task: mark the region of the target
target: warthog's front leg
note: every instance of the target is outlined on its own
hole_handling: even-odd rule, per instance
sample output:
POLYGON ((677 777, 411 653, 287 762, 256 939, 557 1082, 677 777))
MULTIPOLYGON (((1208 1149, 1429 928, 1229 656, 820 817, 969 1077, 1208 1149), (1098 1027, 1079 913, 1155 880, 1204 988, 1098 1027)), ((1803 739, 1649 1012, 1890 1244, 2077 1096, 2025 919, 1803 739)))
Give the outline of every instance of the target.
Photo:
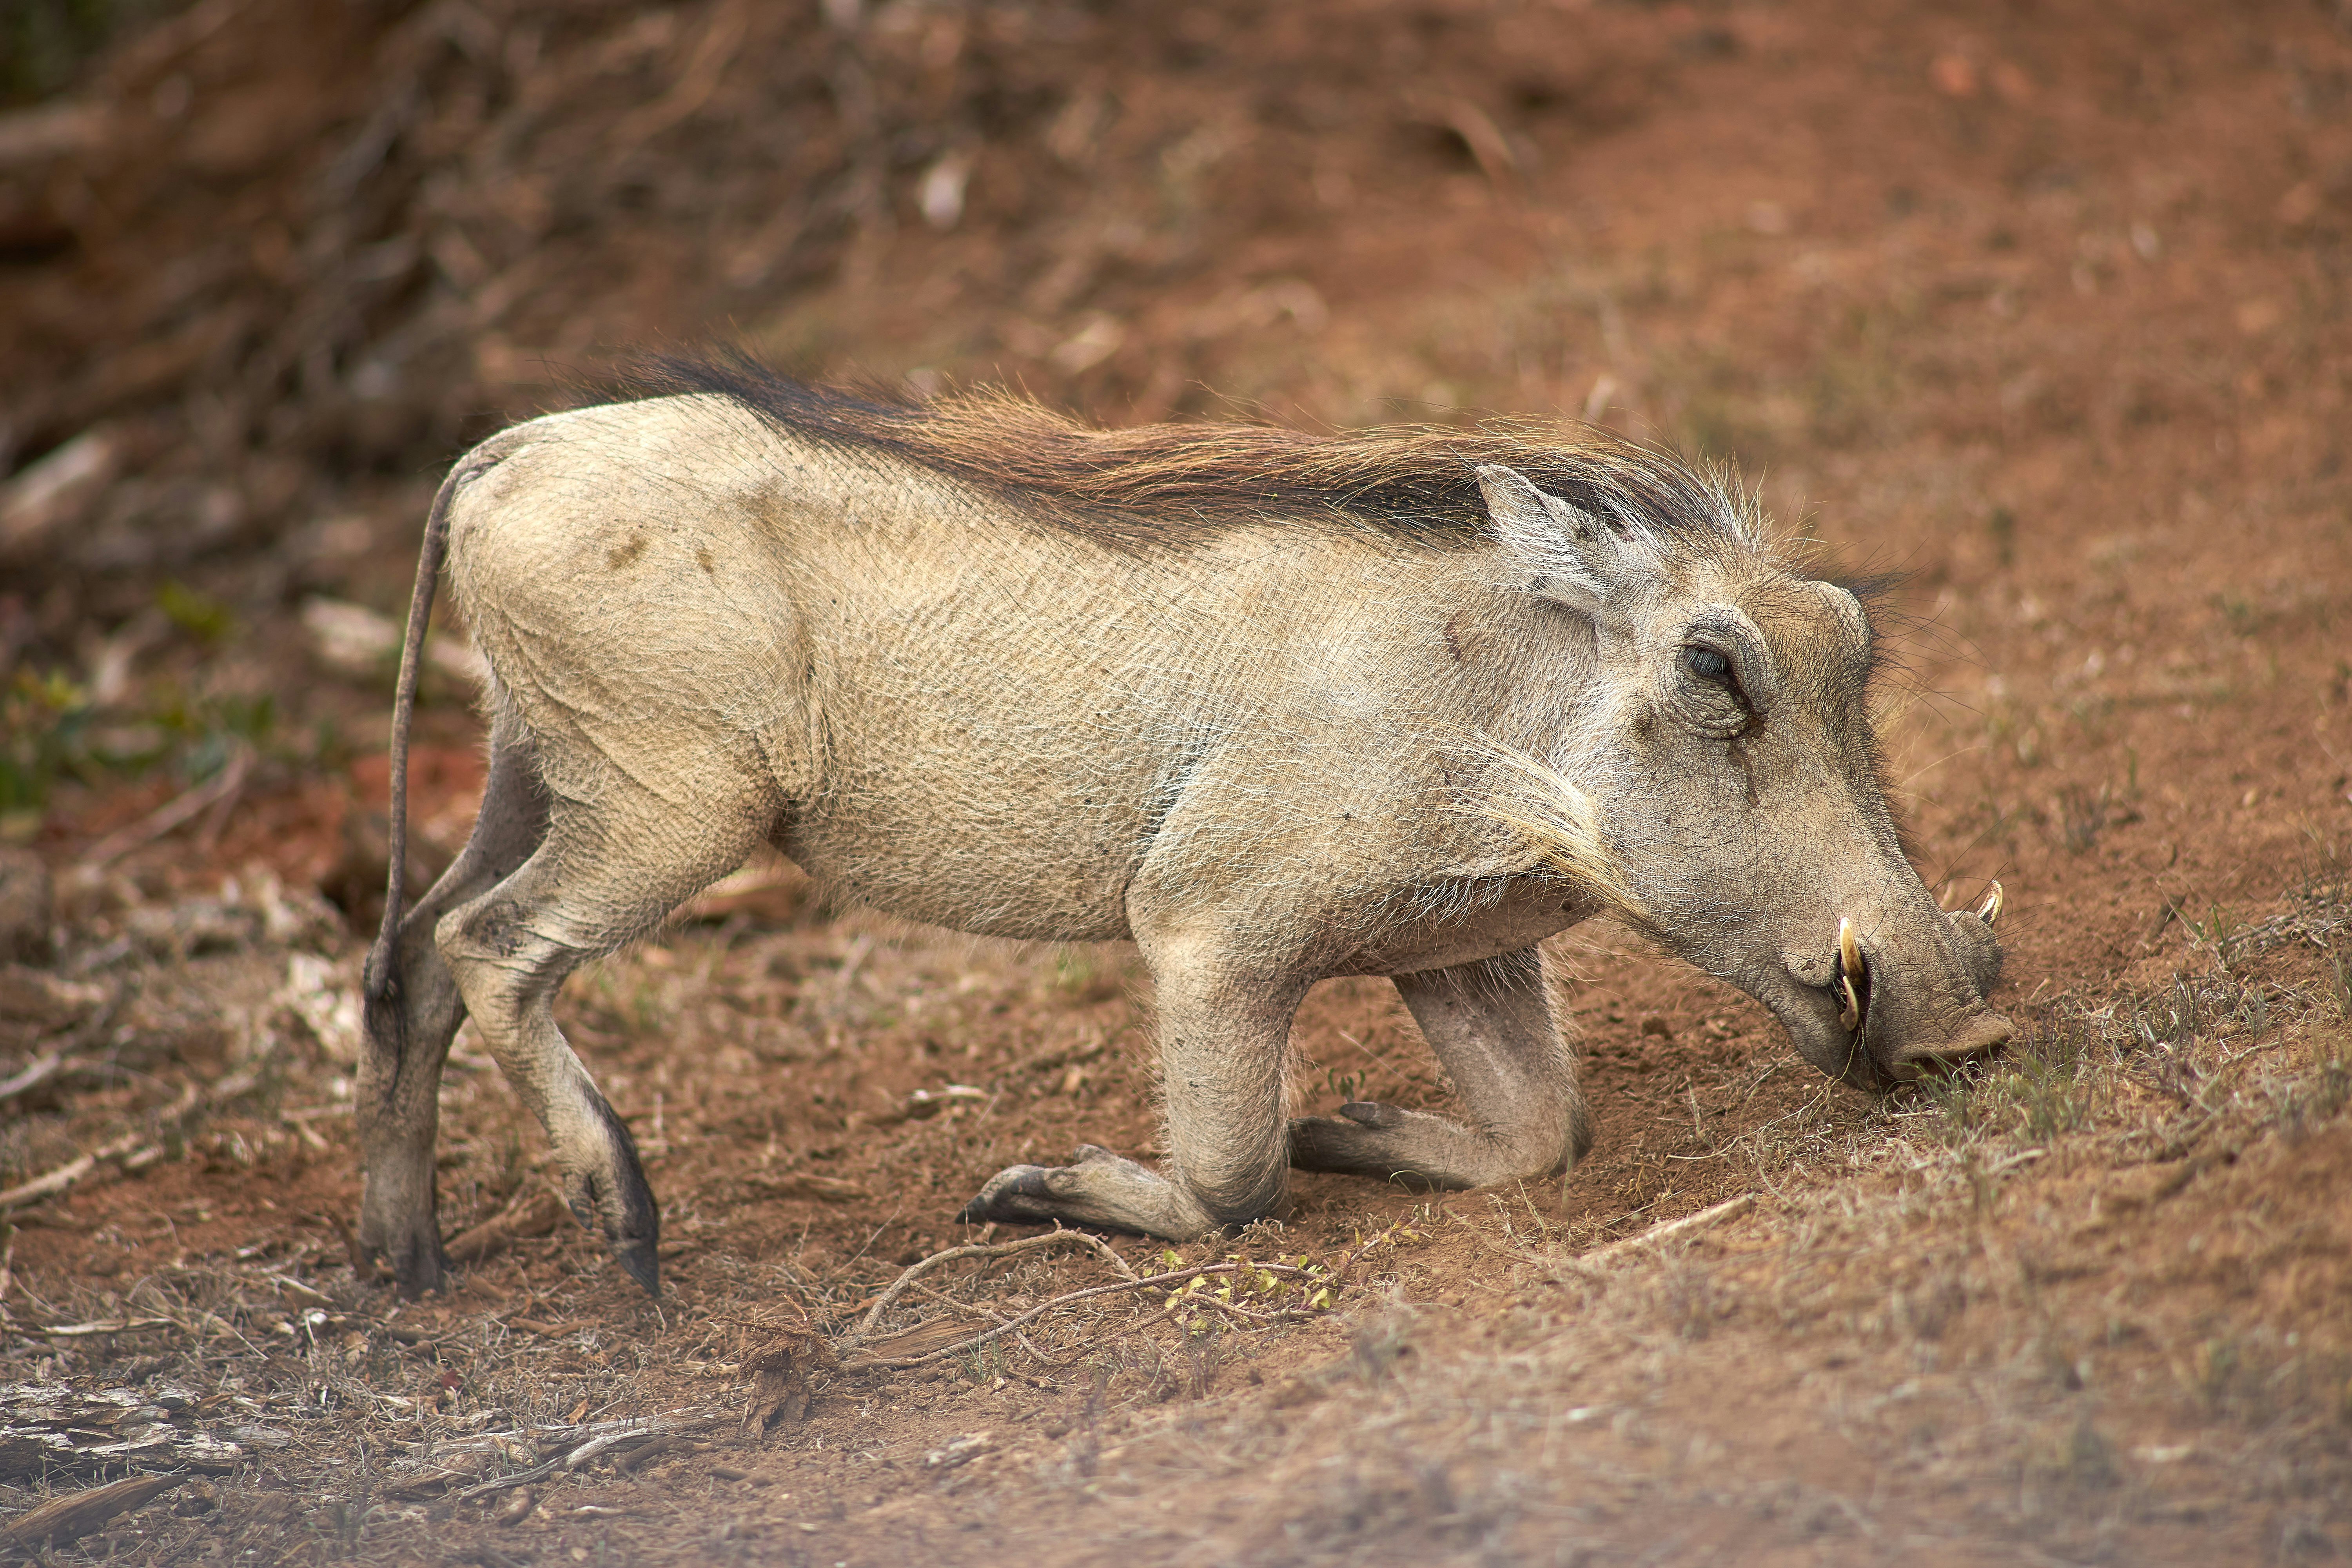
POLYGON ((433 942, 435 926, 442 916, 512 873, 535 851, 544 832, 547 812, 527 750, 507 725, 494 726, 488 778, 474 831, 456 862, 402 921, 393 963, 366 975, 363 1044, 356 1111, 362 1152, 363 1186, 358 1238, 365 1253, 388 1263, 402 1293, 412 1296, 440 1287, 446 1267, 438 1228, 435 1176, 438 1089, 447 1049, 466 1013, 456 981, 433 942))
POLYGON ((1339 1118, 1302 1118, 1290 1123, 1291 1161, 1297 1168, 1406 1179, 1439 1187, 1465 1188, 1564 1172, 1590 1147, 1590 1127, 1570 1056, 1553 1019, 1538 954, 1532 950, 1484 963, 1394 977, 1394 983, 1451 1079, 1470 1124, 1371 1102, 1343 1105, 1339 1118))
POLYGON ((1213 942, 1139 934, 1139 950, 1154 973, 1169 1157, 1165 1175, 1091 1145, 1082 1146, 1071 1166, 1013 1166, 991 1180, 962 1213, 964 1222, 1067 1223, 1138 1232, 1173 1240, 1190 1239, 1274 1215, 1285 1202, 1284 1064, 1290 1025, 1305 987, 1291 975, 1251 976, 1213 942))

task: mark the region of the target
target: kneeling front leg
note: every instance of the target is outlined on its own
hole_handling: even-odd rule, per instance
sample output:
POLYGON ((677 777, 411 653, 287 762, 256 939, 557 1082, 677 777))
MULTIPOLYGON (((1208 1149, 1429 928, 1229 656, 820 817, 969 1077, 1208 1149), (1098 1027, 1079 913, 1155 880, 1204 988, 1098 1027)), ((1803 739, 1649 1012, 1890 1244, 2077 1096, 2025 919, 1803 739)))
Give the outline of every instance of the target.
POLYGON ((1218 1230, 1218 1220, 1182 1187, 1142 1164, 1092 1144, 1082 1144, 1068 1166, 1018 1165, 1006 1169, 990 1180, 959 1215, 961 1223, 1066 1224, 1138 1233, 1171 1240, 1189 1240, 1218 1230))
POLYGON ((1236 977, 1213 947, 1164 938, 1138 942, 1155 977, 1168 1158, 1164 1173, 1091 1145, 1082 1146, 1072 1164, 1059 1167, 1014 1166, 991 1179, 960 1215, 965 1223, 1067 1223, 1188 1241, 1279 1214, 1286 1203, 1286 1166, 1283 1124, 1284 1060, 1289 1027, 1304 991, 1304 984, 1252 982, 1236 977))
POLYGON ((1591 1144, 1590 1128, 1571 1056, 1552 1016, 1538 954, 1532 950, 1482 963, 1395 977, 1394 983, 1452 1082, 1468 1123, 1371 1102, 1350 1102, 1334 1118, 1302 1118, 1290 1123, 1291 1162, 1299 1169, 1357 1173, 1443 1188, 1465 1188, 1565 1173, 1591 1144))

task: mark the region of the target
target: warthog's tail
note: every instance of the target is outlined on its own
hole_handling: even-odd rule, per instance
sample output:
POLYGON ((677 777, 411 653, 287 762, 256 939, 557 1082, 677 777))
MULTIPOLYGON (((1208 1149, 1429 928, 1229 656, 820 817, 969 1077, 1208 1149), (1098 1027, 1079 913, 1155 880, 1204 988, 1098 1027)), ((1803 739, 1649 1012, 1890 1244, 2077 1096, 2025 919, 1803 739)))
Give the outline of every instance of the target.
POLYGON ((363 971, 363 998, 370 1009, 381 1007, 394 997, 399 986, 398 934, 403 917, 406 856, 409 743, 425 637, 447 538, 449 510, 461 479, 472 477, 470 469, 454 470, 438 489, 425 528, 398 675, 389 753, 388 847, 389 867, 383 920, 363 971))

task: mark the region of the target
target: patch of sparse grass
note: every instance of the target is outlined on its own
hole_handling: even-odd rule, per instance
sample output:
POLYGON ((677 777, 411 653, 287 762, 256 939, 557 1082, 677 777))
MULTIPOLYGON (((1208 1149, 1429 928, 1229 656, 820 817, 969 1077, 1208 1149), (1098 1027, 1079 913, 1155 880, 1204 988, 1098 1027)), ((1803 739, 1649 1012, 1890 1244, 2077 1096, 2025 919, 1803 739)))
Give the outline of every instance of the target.
POLYGON ((1817 353, 1803 376, 1809 434, 1815 442, 1834 447, 1854 446, 1889 437, 1895 410, 1901 406, 1901 376, 1895 347, 1904 327, 1897 310, 1884 307, 1857 307, 1850 310, 1817 353))
POLYGON ((2261 608, 2246 598, 2224 593, 2217 593, 2210 596, 2209 603, 2220 614, 2231 633, 2241 637, 2252 637, 2262 630, 2269 618, 2261 608))
POLYGON ((2300 904, 2321 910, 2339 909, 2352 902, 2352 847, 2326 840, 2315 829, 2306 828, 2297 858, 2295 896, 2300 904))
POLYGON ((1932 1268, 1925 1278, 1908 1287, 1899 1287, 1889 1296, 1888 1322, 1922 1342, 1938 1341, 1968 1307, 1969 1293, 1964 1271, 1946 1262, 1932 1268))
POLYGON ((2030 1445, 2026 1466, 2031 1476, 2042 1482, 2078 1491, 2104 1490, 2118 1485, 2123 1478, 2115 1447, 2098 1429, 2087 1410, 2081 1410, 2057 1432, 2045 1434, 2030 1445))
POLYGON ((1784 426, 1795 423, 1792 414, 1777 406, 1749 370, 1717 353, 1662 367, 1663 394, 1674 407, 1676 445, 1685 450, 1708 458, 1755 461, 1777 452, 1783 443, 1784 426))
POLYGON ((2095 792, 2081 785, 2069 785, 2061 790, 2058 798, 2062 842, 2066 849, 2077 855, 2090 851, 2109 825, 2136 819, 2138 814, 2116 803, 2110 786, 2103 784, 2095 792))
POLYGON ((1336 1067, 1327 1066, 1324 1070, 1322 1083, 1326 1094, 1340 1104, 1360 1100, 1364 1081, 1361 1074, 1355 1072, 1342 1072, 1336 1067))
POLYGON ((1696 1258, 1683 1255, 1669 1261, 1660 1274, 1656 1289, 1656 1307, 1677 1337, 1688 1342, 1706 1339, 1712 1333, 1718 1320, 1731 1315, 1736 1300, 1717 1289, 1713 1270, 1696 1258))
POLYGON ((168 621, 209 648, 217 647, 233 637, 237 624, 233 612, 220 601, 176 580, 168 580, 157 590, 156 605, 168 621))
POLYGON ((2242 1346, 2236 1334, 2225 1331, 2204 1338, 2173 1357, 2173 1372, 2181 1388, 2207 1413, 2219 1413, 2241 1375, 2242 1346))
POLYGON ((219 773, 239 752, 282 753, 273 695, 196 694, 178 688, 164 689, 135 708, 104 708, 89 689, 59 670, 18 669, 0 694, 0 837, 23 837, 36 831, 56 785, 68 779, 94 786, 136 779, 166 766, 187 786, 202 784, 219 773))
MULTIPOLYGON (((2038 1143, 2090 1126, 2123 1070, 2140 1075, 2183 1108, 2210 1115, 2220 1086, 2216 1070, 2273 1036, 2287 1018, 2314 1017, 2338 1023, 2352 1019, 2352 965, 2331 949, 2319 995, 2242 975, 2224 966, 2203 977, 2177 973, 2161 991, 2124 995, 2095 1008, 2071 997, 2042 1006, 2025 1018, 2018 1037, 1992 1061, 1920 1081, 1914 1092, 1937 1113, 1928 1127, 1937 1140, 1957 1151, 2000 1139, 2038 1143)), ((2331 1045, 2317 1065, 2264 1088, 2279 1116, 2296 1125, 2326 1120, 2352 1097, 2352 1071, 2340 1045, 2331 1045)), ((2225 953, 2245 932, 2226 911, 2217 910, 2193 926, 2199 943, 2225 953)))
POLYGON ((20 668, 0 697, 0 832, 29 816, 33 827, 54 784, 84 753, 92 710, 87 694, 60 672, 39 673, 20 668))
POLYGON ((1988 513, 1984 524, 1988 537, 1993 545, 1998 564, 2005 568, 2014 564, 2015 555, 2016 517, 2011 510, 2005 506, 1994 505, 1988 513))
POLYGON ((1661 350, 1657 378, 1680 447, 1698 454, 1752 461, 1769 459, 1787 448, 1853 447, 1891 437, 1903 378, 1898 349, 1905 325, 1903 310, 1888 304, 1854 307, 1829 321, 1803 364, 1790 370, 1761 369, 1752 361, 1713 351, 1681 357, 1661 350))
POLYGON ((2330 949, 2326 954, 2327 975, 2325 984, 2325 994, 2337 1023, 2352 1023, 2352 965, 2342 950, 2330 949))
POLYGON ((2037 1142, 2086 1125, 2102 1092, 2097 1069, 2114 1060, 2114 1051, 2104 1036, 2101 1018, 2074 1003, 2042 1008, 1997 1059, 1974 1070, 1928 1079, 1920 1087, 1927 1099, 1944 1113, 1937 1132, 1955 1148, 1988 1138, 2014 1135, 2037 1142))
POLYGON ((2282 1136, 2297 1142, 2315 1128, 2334 1119, 2352 1099, 2352 1051, 2343 1040, 2331 1042, 2327 1053, 2309 1070, 2295 1074, 2266 1075, 2258 1087, 2269 1105, 2269 1120, 2279 1128, 2282 1136))

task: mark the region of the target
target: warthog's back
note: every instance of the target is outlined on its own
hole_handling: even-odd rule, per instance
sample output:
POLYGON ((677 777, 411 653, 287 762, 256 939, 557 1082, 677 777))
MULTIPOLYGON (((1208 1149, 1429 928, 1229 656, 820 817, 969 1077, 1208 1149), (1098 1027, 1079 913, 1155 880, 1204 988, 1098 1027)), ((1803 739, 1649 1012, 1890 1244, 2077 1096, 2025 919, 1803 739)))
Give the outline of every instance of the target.
POLYGON ((1376 531, 1243 524, 1161 551, 1112 543, 1023 514, 1002 500, 887 455, 793 438, 725 399, 701 395, 593 408, 519 426, 482 449, 500 460, 463 492, 452 517, 452 583, 503 694, 533 734, 556 794, 593 799, 617 771, 677 804, 708 798, 706 771, 755 766, 772 784, 782 847, 815 875, 867 902, 908 916, 991 933, 1081 940, 1126 936, 1125 894, 1146 851, 1203 884, 1364 881, 1371 897, 1399 878, 1466 875, 1491 829, 1429 817, 1474 763, 1465 742, 1505 711, 1516 638, 1502 633, 1486 552, 1412 545, 1376 531))

